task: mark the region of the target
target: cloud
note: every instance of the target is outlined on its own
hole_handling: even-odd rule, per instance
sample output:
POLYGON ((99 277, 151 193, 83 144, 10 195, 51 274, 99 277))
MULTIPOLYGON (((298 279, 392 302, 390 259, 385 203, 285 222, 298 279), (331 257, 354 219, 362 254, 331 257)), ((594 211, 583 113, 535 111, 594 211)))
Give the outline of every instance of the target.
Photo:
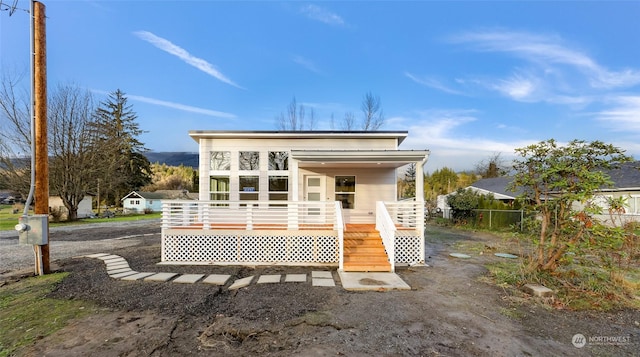
POLYGON ((496 81, 494 84, 489 84, 492 88, 515 100, 522 101, 528 101, 538 98, 533 98, 538 90, 539 82, 536 78, 524 76, 519 74, 514 74, 509 78, 496 81))
POLYGON ((159 37, 152 33, 147 31, 137 31, 133 33, 139 38, 151 44, 160 49, 179 58, 188 64, 223 82, 238 88, 245 89, 228 78, 213 66, 205 60, 194 56, 184 49, 163 38, 159 37))
POLYGON ((341 26, 345 25, 345 21, 338 15, 323 8, 312 4, 308 4, 310 5, 303 6, 300 11, 304 14, 311 19, 330 25, 335 26, 341 26))
POLYGON ((602 111, 596 114, 597 119, 606 123, 609 128, 613 131, 622 131, 626 132, 633 131, 640 134, 640 96, 621 96, 610 99, 614 106, 607 110, 602 111))
POLYGON ((432 78, 420 78, 413 74, 408 72, 404 72, 404 75, 413 81, 421 85, 429 87, 446 93, 460 95, 464 93, 448 87, 443 84, 437 80, 432 78))
POLYGON ((469 43, 479 51, 508 53, 544 68, 556 65, 562 65, 570 67, 579 71, 586 75, 590 84, 594 88, 606 89, 635 86, 640 83, 640 71, 633 69, 626 69, 619 71, 612 71, 599 64, 586 54, 568 46, 557 36, 546 36, 522 32, 493 30, 487 31, 467 32, 451 37, 450 41, 454 43, 469 43))
POLYGON ((316 73, 321 73, 321 72, 313 62, 301 56, 297 55, 293 56, 293 61, 298 64, 310 71, 316 73))

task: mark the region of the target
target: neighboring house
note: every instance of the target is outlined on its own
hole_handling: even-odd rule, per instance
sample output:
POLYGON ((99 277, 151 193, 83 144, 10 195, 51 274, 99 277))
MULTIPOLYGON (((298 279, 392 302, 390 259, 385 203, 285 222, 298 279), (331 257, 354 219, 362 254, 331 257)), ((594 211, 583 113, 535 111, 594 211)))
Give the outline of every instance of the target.
POLYGON ((163 263, 336 265, 344 271, 393 271, 395 264, 416 264, 424 261, 424 227, 423 174, 416 175, 416 200, 397 202, 398 169, 414 162, 417 172, 422 173, 429 151, 399 150, 399 146, 408 135, 406 131, 345 132, 323 131, 190 131, 189 135, 199 143, 199 201, 165 201, 163 208, 162 243, 162 259, 163 263))
POLYGON ((191 194, 184 190, 159 190, 154 192, 132 191, 121 199, 124 213, 142 213, 147 211, 159 212, 162 208, 162 200, 191 199, 197 199, 197 194, 191 194))
MULTIPOLYGON (((77 218, 87 218, 93 216, 92 201, 93 203, 93 196, 89 195, 85 195, 78 205, 77 218)), ((59 210, 60 214, 60 219, 65 221, 68 217, 68 209, 64 205, 60 196, 49 196, 49 208, 50 212, 54 210, 59 210)))
MULTIPOLYGON (((469 189, 481 195, 485 195, 489 194, 493 195, 494 199, 495 199, 511 205, 522 192, 521 190, 514 192, 509 189, 509 185, 514 178, 507 176, 501 177, 480 179, 464 189, 469 189)), ((454 192, 444 195, 439 195, 437 198, 437 207, 442 211, 445 218, 449 218, 450 207, 446 204, 446 196, 456 193, 454 192)))

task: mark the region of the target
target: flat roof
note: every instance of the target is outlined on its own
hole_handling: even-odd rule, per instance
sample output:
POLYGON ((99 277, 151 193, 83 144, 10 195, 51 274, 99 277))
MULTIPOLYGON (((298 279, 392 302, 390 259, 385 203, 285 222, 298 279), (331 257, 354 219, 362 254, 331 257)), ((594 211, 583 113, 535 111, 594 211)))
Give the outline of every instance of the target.
POLYGON ((397 140, 398 146, 408 135, 408 131, 277 131, 252 131, 246 130, 236 131, 214 130, 190 130, 188 135, 198 142, 202 138, 246 138, 250 139, 263 138, 273 138, 275 135, 283 138, 393 138, 397 140))

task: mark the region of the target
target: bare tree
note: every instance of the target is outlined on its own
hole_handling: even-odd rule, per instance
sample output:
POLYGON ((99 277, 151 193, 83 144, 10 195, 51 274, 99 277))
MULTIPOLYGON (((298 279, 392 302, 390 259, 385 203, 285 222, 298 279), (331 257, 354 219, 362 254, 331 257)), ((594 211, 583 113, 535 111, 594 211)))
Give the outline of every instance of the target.
POLYGON ((49 100, 48 117, 49 135, 49 153, 51 157, 49 172, 52 193, 58 194, 68 212, 67 220, 75 220, 80 202, 92 191, 92 185, 95 181, 98 167, 96 160, 97 152, 93 149, 90 137, 89 125, 94 111, 93 99, 89 92, 82 90, 78 87, 69 85, 59 85, 49 100))
POLYGON ((346 112, 342 123, 341 129, 347 131, 354 130, 355 126, 355 115, 351 112, 346 112))
POLYGON ((310 109, 308 123, 306 119, 306 107, 302 104, 298 104, 296 98, 294 96, 288 106, 286 115, 281 112, 276 118, 276 124, 279 130, 289 130, 293 131, 314 130, 316 123, 315 112, 313 108, 310 109))
POLYGON ((370 92, 367 92, 364 96, 361 105, 361 109, 364 115, 362 126, 362 130, 367 131, 374 131, 379 129, 384 123, 384 115, 380 98, 376 95, 374 95, 370 92))
POLYGON ((492 178, 504 176, 510 171, 504 159, 502 158, 500 153, 494 153, 492 156, 485 160, 483 160, 476 164, 475 169, 475 173, 483 178, 492 178))

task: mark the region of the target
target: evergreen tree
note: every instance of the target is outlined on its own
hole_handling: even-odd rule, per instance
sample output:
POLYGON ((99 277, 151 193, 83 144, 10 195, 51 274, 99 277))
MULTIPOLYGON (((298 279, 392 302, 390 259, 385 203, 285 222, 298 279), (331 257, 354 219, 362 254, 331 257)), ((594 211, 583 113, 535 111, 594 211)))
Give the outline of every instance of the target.
POLYGON ((137 116, 128 103, 125 94, 119 89, 114 92, 110 93, 106 101, 101 102, 94 116, 93 129, 94 147, 99 153, 101 168, 101 193, 106 200, 108 204, 119 204, 121 197, 130 191, 135 190, 151 182, 151 168, 148 159, 143 155, 147 150, 138 138, 144 132, 136 121, 137 116))

